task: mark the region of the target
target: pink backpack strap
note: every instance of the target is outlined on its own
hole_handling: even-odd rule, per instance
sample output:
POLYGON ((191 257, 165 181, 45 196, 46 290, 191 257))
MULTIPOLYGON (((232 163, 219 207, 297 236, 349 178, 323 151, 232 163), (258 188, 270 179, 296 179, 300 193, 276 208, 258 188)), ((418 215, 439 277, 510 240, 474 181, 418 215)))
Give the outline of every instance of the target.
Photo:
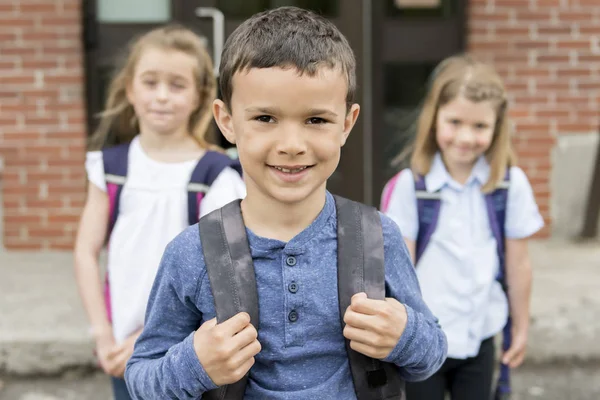
POLYGON ((391 201, 391 197, 402 171, 400 171, 389 180, 384 187, 382 194, 381 201, 380 211, 385 213, 389 207, 390 201, 391 201))
MULTIPOLYGON (((106 186, 109 199, 109 217, 108 226, 105 242, 109 246, 110 236, 118 218, 121 193, 126 180, 128 167, 129 142, 124 144, 102 150, 106 186)), ((109 276, 107 271, 105 282, 104 291, 105 305, 109 321, 112 322, 112 315, 109 276)))

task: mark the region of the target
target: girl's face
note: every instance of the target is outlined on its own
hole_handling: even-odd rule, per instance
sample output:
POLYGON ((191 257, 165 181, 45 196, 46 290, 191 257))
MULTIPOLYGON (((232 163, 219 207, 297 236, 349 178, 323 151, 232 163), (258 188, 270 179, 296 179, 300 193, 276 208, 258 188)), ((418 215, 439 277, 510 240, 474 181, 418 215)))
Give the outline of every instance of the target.
POLYGON ((149 48, 144 50, 135 68, 133 78, 127 89, 127 96, 134 109, 139 122, 140 131, 160 135, 170 135, 178 133, 187 134, 188 122, 193 111, 197 109, 199 101, 194 71, 198 66, 196 60, 188 54, 174 50, 167 50, 156 48, 149 48))
POLYGON ((438 109, 436 124, 436 139, 444 160, 448 168, 471 168, 480 156, 484 154, 491 145, 495 129, 496 115, 496 110, 492 101, 473 102, 460 95, 453 100, 438 109))

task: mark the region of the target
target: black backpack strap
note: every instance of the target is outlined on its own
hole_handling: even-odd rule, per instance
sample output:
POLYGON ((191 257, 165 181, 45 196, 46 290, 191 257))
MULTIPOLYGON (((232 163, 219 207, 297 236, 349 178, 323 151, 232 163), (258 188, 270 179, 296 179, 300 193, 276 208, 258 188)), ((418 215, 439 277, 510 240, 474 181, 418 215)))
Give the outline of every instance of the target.
MULTIPOLYGON (((351 297, 356 293, 365 292, 370 299, 385 300, 384 242, 380 216, 377 209, 334 195, 337 212, 338 246, 338 293, 341 324, 343 329, 345 325, 343 317, 351 302, 351 297)), ((405 399, 404 383, 400 377, 395 365, 370 358, 351 349, 349 340, 346 340, 346 348, 355 389, 358 400, 396 399, 405 399)))
MULTIPOLYGON (((218 323, 222 323, 240 312, 247 312, 250 316, 252 325, 258 330, 259 319, 258 298, 255 273, 245 228, 240 207, 240 200, 236 200, 202 217, 199 222, 199 227, 205 263, 214 299, 218 323)), ((205 393, 201 398, 205 399, 234 400, 243 399, 248 378, 248 374, 238 382, 205 393)))

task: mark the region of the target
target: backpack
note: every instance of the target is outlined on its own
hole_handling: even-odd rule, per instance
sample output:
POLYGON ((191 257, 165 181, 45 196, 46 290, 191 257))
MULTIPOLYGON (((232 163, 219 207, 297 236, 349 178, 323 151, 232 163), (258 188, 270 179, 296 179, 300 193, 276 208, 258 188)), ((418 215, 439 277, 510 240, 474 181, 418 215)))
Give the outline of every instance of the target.
MULTIPOLYGON (((505 294, 508 298, 505 268, 505 226, 508 192, 510 181, 510 171, 507 169, 503 182, 492 192, 484 196, 491 230, 496 241, 500 268, 496 279, 500 283, 505 294)), ((419 176, 415 183, 415 193, 417 201, 417 213, 419 221, 419 225, 416 243, 415 266, 423 254, 435 230, 441 205, 441 192, 427 192, 424 176, 419 176)), ((510 370, 508 366, 501 363, 499 376, 496 389, 495 400, 508 399, 511 393, 510 382, 510 370)), ((392 193, 401 172, 393 177, 385 186, 382 196, 382 211, 387 211, 392 193)), ((511 334, 512 322, 509 314, 507 322, 503 329, 503 340, 502 347, 505 352, 511 346, 511 334)))
MULTIPOLYGON (((258 298, 254 268, 240 206, 240 200, 236 200, 200 219, 199 228, 206 267, 215 303, 217 322, 221 323, 240 312, 246 312, 250 315, 253 326, 258 330, 259 317, 258 298)), ((363 291, 371 298, 384 300, 385 295, 384 245, 380 216, 375 208, 334 196, 338 219, 337 233, 338 237, 338 295, 340 315, 340 329, 344 328, 343 316, 354 294, 363 291)), ((370 358, 351 349, 347 339, 346 348, 355 390, 358 400, 405 399, 404 385, 395 365, 370 358)), ((205 393, 202 399, 238 400, 243 398, 249 373, 239 381, 205 393)))
MULTIPOLYGON (((188 195, 188 224, 192 225, 198 222, 200 215, 200 204, 212 184, 223 170, 227 167, 233 168, 242 176, 242 170, 239 161, 230 159, 227 155, 208 150, 198 162, 193 171, 187 187, 188 195)), ((126 143, 102 150, 105 178, 109 200, 109 219, 106 240, 107 244, 118 217, 120 209, 120 199, 122 190, 127 178, 128 168, 128 159, 130 143, 126 143)), ((111 320, 111 309, 109 283, 109 278, 107 273, 105 285, 105 304, 110 322, 111 320)))

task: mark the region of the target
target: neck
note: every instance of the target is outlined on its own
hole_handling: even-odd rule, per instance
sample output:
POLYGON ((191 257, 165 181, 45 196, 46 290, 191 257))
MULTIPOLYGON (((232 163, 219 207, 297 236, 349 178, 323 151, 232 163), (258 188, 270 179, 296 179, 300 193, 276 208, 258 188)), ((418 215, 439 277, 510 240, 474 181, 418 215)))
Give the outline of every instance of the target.
POLYGON ((263 194, 253 185, 247 183, 247 195, 241 204, 245 225, 256 234, 260 236, 287 242, 304 230, 316 219, 324 207, 326 199, 325 189, 325 185, 317 190, 308 197, 300 202, 294 203, 285 203, 263 194))
POLYGON ((197 143, 193 138, 184 128, 171 133, 166 134, 162 134, 146 129, 141 129, 139 137, 140 143, 145 150, 152 151, 173 151, 180 150, 184 148, 188 148, 191 142, 197 143))
POLYGON ((455 164, 449 163, 444 160, 444 163, 449 174, 452 178, 454 180, 462 185, 466 183, 472 172, 474 164, 455 164))

